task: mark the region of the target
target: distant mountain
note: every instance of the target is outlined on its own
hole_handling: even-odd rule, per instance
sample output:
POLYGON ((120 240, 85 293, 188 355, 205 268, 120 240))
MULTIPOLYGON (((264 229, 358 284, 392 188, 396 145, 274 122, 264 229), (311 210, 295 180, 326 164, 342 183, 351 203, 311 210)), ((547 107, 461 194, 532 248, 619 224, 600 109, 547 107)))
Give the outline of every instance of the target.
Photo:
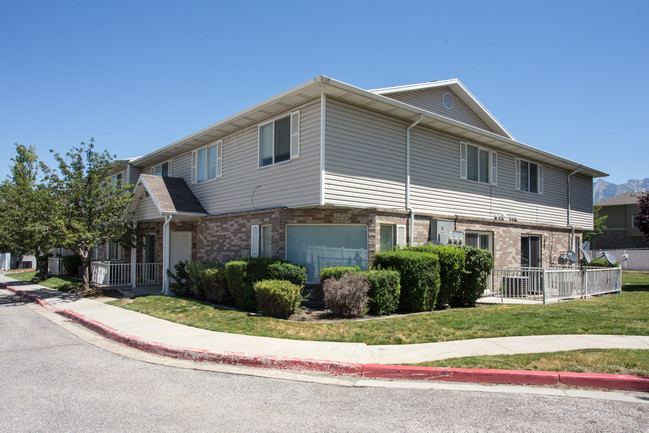
POLYGON ((614 184, 601 179, 598 179, 593 186, 593 203, 595 203, 618 195, 627 192, 637 191, 635 192, 649 190, 649 178, 639 180, 630 180, 623 184, 614 184))

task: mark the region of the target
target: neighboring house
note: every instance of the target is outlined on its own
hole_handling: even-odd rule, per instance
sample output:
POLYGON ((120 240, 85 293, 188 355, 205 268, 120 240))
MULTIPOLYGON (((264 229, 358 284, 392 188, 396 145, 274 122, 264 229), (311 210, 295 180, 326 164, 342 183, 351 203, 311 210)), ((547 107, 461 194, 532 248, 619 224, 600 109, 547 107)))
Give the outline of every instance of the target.
POLYGON ((127 213, 144 233, 144 248, 114 253, 124 262, 162 262, 165 269, 182 259, 224 261, 245 256, 275 256, 308 266, 308 281, 317 282, 320 267, 335 265, 370 266, 374 253, 400 245, 432 242, 468 244, 493 251, 497 268, 512 266, 550 266, 568 249, 576 250, 583 230, 593 229, 592 198, 593 179, 607 174, 518 142, 457 79, 367 91, 326 77, 320 76, 142 157, 126 161, 120 173, 135 185, 135 199, 127 213))
POLYGON ((638 198, 644 192, 627 192, 596 203, 595 206, 600 207, 599 216, 608 216, 605 225, 606 227, 601 234, 594 237, 591 243, 591 248, 599 250, 634 249, 641 248, 649 248, 649 242, 641 231, 635 225, 635 218, 634 213, 638 212, 637 202, 638 198))

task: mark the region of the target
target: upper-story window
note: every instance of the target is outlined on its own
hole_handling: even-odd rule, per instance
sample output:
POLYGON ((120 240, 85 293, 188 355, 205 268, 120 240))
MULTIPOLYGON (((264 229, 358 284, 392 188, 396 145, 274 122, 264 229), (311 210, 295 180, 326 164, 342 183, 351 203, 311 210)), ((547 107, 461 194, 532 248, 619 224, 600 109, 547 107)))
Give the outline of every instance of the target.
POLYGON ((192 183, 199 183, 214 179, 222 176, 222 153, 223 141, 219 140, 214 143, 192 152, 192 183))
POLYGON ((524 160, 516 159, 516 189, 527 192, 539 194, 543 194, 543 166, 541 165, 524 160))
POLYGON ((270 165, 296 158, 299 156, 299 148, 300 114, 298 110, 290 114, 266 123, 259 126, 259 167, 270 165))
POLYGON ((172 162, 169 161, 162 163, 152 167, 150 173, 154 175, 166 177, 170 176, 171 172, 171 163, 172 162))
POLYGON ((118 186, 121 186, 123 181, 123 172, 119 172, 121 173, 118 173, 113 176, 112 177, 112 182, 118 186))
POLYGON ((475 182, 487 184, 496 185, 497 177, 497 153, 480 147, 463 142, 460 142, 460 178, 475 182))

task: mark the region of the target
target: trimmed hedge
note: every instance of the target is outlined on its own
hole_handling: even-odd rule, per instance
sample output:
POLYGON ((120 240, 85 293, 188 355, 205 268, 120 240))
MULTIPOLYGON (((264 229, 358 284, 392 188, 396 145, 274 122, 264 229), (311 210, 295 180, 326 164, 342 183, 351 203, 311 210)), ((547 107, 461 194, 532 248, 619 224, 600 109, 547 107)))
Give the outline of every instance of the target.
POLYGON ((305 267, 287 262, 278 259, 264 258, 252 258, 244 260, 230 262, 226 264, 225 274, 227 282, 228 289, 236 306, 241 309, 252 312, 257 311, 257 301, 254 289, 254 283, 259 281, 272 279, 277 280, 286 280, 302 288, 306 282, 307 276, 307 272, 305 267))
POLYGON ((285 280, 264 280, 254 283, 253 289, 256 295, 257 304, 261 312, 266 315, 279 318, 287 318, 292 314, 298 311, 302 300, 301 291, 301 287, 285 280))
POLYGON ((394 270, 384 270, 372 270, 360 273, 368 279, 369 286, 368 299, 368 303, 369 313, 375 315, 388 315, 394 313, 398 308, 401 289, 399 272, 394 270))
POLYGON ((367 294, 370 289, 367 276, 357 273, 346 273, 340 279, 332 278, 327 279, 323 284, 324 299, 325 307, 331 310, 334 315, 342 317, 361 317, 366 313, 367 299, 367 294))
POLYGON ((224 305, 228 305, 232 303, 232 298, 230 295, 225 274, 225 266, 220 263, 217 267, 205 269, 201 273, 201 278, 203 282, 203 292, 205 299, 211 302, 224 305))
POLYGON ((451 306, 474 306, 477 300, 481 297, 488 286, 488 279, 494 267, 494 261, 492 253, 490 251, 473 247, 463 246, 462 248, 466 253, 464 268, 461 281, 461 290, 452 296, 451 306))
POLYGON ((404 250, 397 250, 389 252, 377 253, 374 257, 374 266, 384 269, 391 269, 399 271, 401 288, 399 304, 399 310, 406 312, 414 312, 431 310, 434 308, 440 285, 439 268, 439 257, 433 253, 404 250))
POLYGON ((330 278, 340 279, 344 275, 348 273, 357 273, 361 272, 360 267, 338 266, 333 266, 329 267, 325 267, 320 270, 320 281, 322 284, 326 280, 330 278))
POLYGON ((199 261, 195 262, 191 262, 186 265, 187 274, 191 285, 190 294, 192 298, 200 300, 205 299, 205 284, 204 271, 208 269, 216 268, 221 265, 215 262, 203 261, 199 261))
POLYGON ((438 308, 443 308, 446 306, 459 306, 454 304, 454 298, 456 294, 462 291, 462 278, 465 271, 466 250, 460 247, 452 245, 428 245, 424 246, 417 246, 409 248, 414 251, 428 252, 437 254, 439 258, 440 268, 440 289, 437 298, 436 304, 438 308))
POLYGON ((70 276, 78 276, 79 272, 79 269, 81 265, 81 256, 74 254, 76 255, 70 255, 62 257, 63 264, 66 274, 70 276))

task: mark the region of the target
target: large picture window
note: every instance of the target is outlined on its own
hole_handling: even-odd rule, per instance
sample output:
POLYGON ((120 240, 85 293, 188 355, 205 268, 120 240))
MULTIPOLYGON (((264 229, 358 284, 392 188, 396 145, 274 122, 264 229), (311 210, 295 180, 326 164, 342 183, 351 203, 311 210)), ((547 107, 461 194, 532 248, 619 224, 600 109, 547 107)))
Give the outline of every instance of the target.
POLYGON ((543 194, 543 166, 524 160, 516 159, 516 190, 538 194, 543 194))
POLYGON ((497 153, 465 142, 460 142, 460 178, 471 181, 481 183, 495 185, 497 180, 497 153))
POLYGON ((320 269, 332 266, 359 266, 362 270, 366 270, 368 265, 367 232, 367 225, 286 225, 286 259, 292 263, 305 265, 307 269, 307 280, 310 284, 319 282, 320 269))
POLYGON ((299 156, 299 126, 300 118, 299 111, 295 111, 286 116, 261 125, 259 127, 259 167, 262 167, 290 160, 299 156))

